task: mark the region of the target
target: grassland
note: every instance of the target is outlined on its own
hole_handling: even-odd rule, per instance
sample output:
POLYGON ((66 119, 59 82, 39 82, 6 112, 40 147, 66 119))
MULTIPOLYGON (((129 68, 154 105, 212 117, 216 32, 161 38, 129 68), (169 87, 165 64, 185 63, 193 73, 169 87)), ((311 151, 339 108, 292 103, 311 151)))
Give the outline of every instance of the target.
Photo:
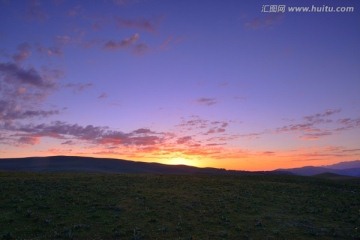
POLYGON ((216 176, 194 175, 183 176, 169 175, 126 175, 104 174, 82 174, 66 173, 62 174, 0 173, 0 239, 214 239, 360 239, 360 181, 355 179, 336 180, 289 176, 216 176))

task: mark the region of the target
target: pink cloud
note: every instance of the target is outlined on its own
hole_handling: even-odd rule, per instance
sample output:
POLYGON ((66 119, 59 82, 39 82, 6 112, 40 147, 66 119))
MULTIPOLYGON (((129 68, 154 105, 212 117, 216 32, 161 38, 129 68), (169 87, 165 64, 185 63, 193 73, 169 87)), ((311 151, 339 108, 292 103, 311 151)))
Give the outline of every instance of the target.
POLYGON ((111 40, 106 42, 103 47, 108 50, 116 50, 121 48, 125 48, 130 46, 136 43, 137 40, 139 39, 140 35, 136 33, 137 34, 134 34, 128 38, 119 41, 115 41, 111 40))
POLYGON ((22 144, 31 145, 35 145, 39 143, 40 141, 40 137, 34 136, 23 136, 25 137, 20 137, 20 140, 19 138, 18 143, 22 144))
POLYGON ((190 136, 184 136, 186 137, 182 137, 178 138, 176 142, 178 143, 176 144, 182 144, 187 143, 192 140, 192 137, 190 136))

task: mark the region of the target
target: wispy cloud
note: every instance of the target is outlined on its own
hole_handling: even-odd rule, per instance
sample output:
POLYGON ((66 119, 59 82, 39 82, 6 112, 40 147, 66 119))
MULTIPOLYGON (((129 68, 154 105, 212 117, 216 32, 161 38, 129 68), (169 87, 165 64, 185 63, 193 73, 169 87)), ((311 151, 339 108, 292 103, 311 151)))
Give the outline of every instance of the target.
POLYGON ((266 29, 271 28, 276 25, 277 25, 283 20, 284 14, 280 13, 276 14, 272 13, 264 16, 258 17, 248 20, 246 20, 245 25, 245 27, 253 29, 259 29, 264 28, 266 29))
POLYGON ((331 131, 325 130, 318 130, 317 128, 317 130, 313 132, 309 132, 305 133, 301 136, 300 135, 300 139, 305 140, 316 140, 323 137, 329 136, 333 134, 331 131))
POLYGON ((333 115, 341 112, 341 109, 329 109, 323 112, 307 116, 304 117, 305 120, 312 123, 322 123, 327 122, 327 123, 331 122, 331 120, 327 118, 333 115))
POLYGON ((29 44, 27 43, 23 43, 19 45, 17 49, 18 51, 17 53, 13 55, 13 60, 18 63, 19 63, 27 59, 31 54, 31 48, 29 44))
POLYGON ((251 140, 260 138, 264 135, 275 134, 292 134, 302 140, 318 140, 322 138, 331 136, 336 134, 340 134, 340 132, 353 129, 360 128, 360 118, 344 118, 336 119, 337 114, 341 113, 341 109, 329 109, 324 111, 310 115, 307 115, 298 120, 293 119, 290 121, 294 123, 292 123, 272 129, 268 129, 258 132, 243 134, 238 134, 237 137, 245 138, 251 140))
POLYGON ((114 41, 112 40, 108 41, 104 44, 103 48, 109 50, 116 50, 118 49, 130 47, 132 45, 136 43, 140 36, 137 32, 136 34, 134 34, 128 38, 118 41, 114 41))
POLYGON ((18 141, 19 144, 34 145, 38 144, 40 142, 40 138, 35 136, 26 136, 24 137, 20 137, 18 141))
POLYGON ((46 47, 39 45, 38 45, 36 49, 39 52, 37 53, 43 54, 47 56, 56 56, 58 57, 63 55, 63 52, 61 48, 59 47, 46 47))
POLYGON ((192 139, 192 137, 190 136, 183 136, 185 137, 181 137, 177 139, 176 143, 179 144, 189 143, 192 139))
POLYGON ((360 128, 360 117, 358 118, 343 118, 338 120, 337 123, 342 127, 336 128, 336 131, 342 131, 349 130, 357 128, 360 128))
POLYGON ((108 97, 107 93, 104 92, 102 93, 98 96, 98 99, 103 99, 108 98, 108 97))
POLYGON ((303 117, 303 121, 298 123, 290 124, 280 127, 275 130, 275 133, 291 133, 291 132, 300 134, 300 139, 307 140, 316 140, 320 138, 332 135, 333 131, 330 129, 319 128, 320 125, 329 124, 333 122, 333 119, 329 118, 334 115, 341 112, 341 109, 329 109, 319 113, 308 115, 303 117))
POLYGON ((55 36, 55 39, 56 43, 60 44, 61 45, 65 45, 70 43, 74 41, 72 37, 68 35, 57 35, 59 36, 55 36))
POLYGON ((134 2, 134 0, 112 0, 113 3, 118 6, 124 6, 130 4, 132 2, 134 2))
POLYGON ((238 138, 238 136, 232 135, 227 134, 227 129, 230 123, 229 121, 211 121, 203 119, 198 116, 190 116, 190 119, 183 119, 179 125, 177 125, 178 130, 175 131, 182 134, 186 136, 177 136, 178 140, 181 144, 185 144, 185 143, 189 146, 194 146, 194 144, 200 146, 204 142, 212 143, 216 144, 221 143, 228 143, 238 138))
POLYGON ((214 98, 200 98, 196 100, 196 102, 202 105, 209 106, 215 105, 217 102, 218 101, 214 98))
POLYGON ((66 12, 67 16, 72 17, 78 16, 81 12, 82 11, 82 7, 79 5, 77 5, 71 8, 66 12))
POLYGON ((82 92, 88 89, 89 88, 93 87, 93 84, 91 83, 69 83, 65 85, 64 86, 64 87, 72 89, 75 92, 82 92))
POLYGON ((20 108, 20 107, 16 105, 16 102, 9 100, 10 101, 0 100, 0 120, 6 121, 19 120, 17 119, 39 118, 45 118, 50 116, 59 114, 59 110, 51 110, 47 111, 41 110, 24 110, 20 108))
POLYGON ((182 37, 176 37, 172 35, 169 35, 168 37, 163 40, 159 47, 160 50, 167 50, 169 49, 173 46, 178 44, 182 42, 185 39, 182 37))
POLYGON ((116 20, 116 24, 121 28, 126 28, 137 29, 143 31, 151 32, 155 32, 159 23, 159 20, 155 20, 153 19, 151 20, 142 18, 136 19, 126 19, 118 17, 116 20))
POLYGON ((133 48, 132 50, 135 55, 142 55, 148 52, 150 48, 149 47, 147 44, 143 43, 138 43, 140 44, 136 44, 133 48))
POLYGON ((42 7, 41 2, 38 0, 32 0, 27 2, 29 2, 28 8, 26 10, 26 17, 31 20, 43 21, 47 19, 48 17, 48 15, 42 7))

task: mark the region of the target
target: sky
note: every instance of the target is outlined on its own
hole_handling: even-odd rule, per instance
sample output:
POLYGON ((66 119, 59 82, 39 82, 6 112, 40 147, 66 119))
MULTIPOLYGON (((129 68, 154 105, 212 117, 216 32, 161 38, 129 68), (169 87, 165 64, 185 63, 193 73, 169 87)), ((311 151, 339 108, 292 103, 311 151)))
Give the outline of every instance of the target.
POLYGON ((179 164, 240 170, 268 170, 312 165, 317 166, 360 159, 360 2, 356 0, 263 1, 147 0, 94 0, 90 1, 60 0, 0 0, 0 158, 59 155, 102 157, 171 164, 179 164), (290 12, 289 7, 354 7, 353 12, 290 12))

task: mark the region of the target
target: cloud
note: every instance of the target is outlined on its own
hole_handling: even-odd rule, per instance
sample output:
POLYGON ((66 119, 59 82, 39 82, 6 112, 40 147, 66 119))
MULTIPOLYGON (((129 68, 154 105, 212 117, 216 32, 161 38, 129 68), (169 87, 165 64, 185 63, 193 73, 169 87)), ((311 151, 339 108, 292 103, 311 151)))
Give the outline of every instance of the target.
MULTIPOLYGON (((125 132, 117 130, 113 130, 107 127, 89 125, 85 126, 58 121, 49 123, 35 124, 26 124, 19 122, 8 125, 4 124, 0 125, 1 132, 13 132, 12 141, 6 141, 16 145, 19 141, 25 142, 25 138, 29 140, 34 139, 51 138, 60 141, 58 145, 80 145, 87 144, 88 149, 96 149, 100 148, 127 151, 132 154, 136 150, 140 152, 152 152, 156 150, 166 153, 175 152, 173 151, 184 152, 189 151, 189 149, 204 151, 204 148, 211 146, 213 148, 226 145, 230 141, 234 139, 234 136, 229 136, 224 132, 230 123, 223 121, 212 121, 201 119, 193 115, 192 119, 182 122, 179 131, 171 132, 158 132, 148 128, 139 128, 132 131, 125 132), (192 134, 185 128, 189 128, 197 133, 192 134), (209 134, 213 138, 208 138, 209 134)), ((204 152, 211 154, 208 150, 204 152)))
POLYGON ((276 129, 276 132, 279 133, 283 133, 297 131, 309 131, 314 128, 313 127, 314 123, 301 123, 297 124, 292 124, 281 127, 276 129))
POLYGON ((234 140, 240 137, 237 135, 230 135, 226 133, 228 127, 230 123, 227 121, 211 121, 202 119, 198 116, 190 116, 189 120, 182 119, 181 123, 176 126, 180 129, 176 132, 186 136, 177 136, 177 144, 187 144, 187 146, 194 145, 198 145, 200 146, 202 142, 214 143, 218 144, 219 143, 223 144, 224 142, 227 143, 234 140))
POLYGON ((237 137, 242 137, 250 139, 257 139, 263 135, 268 134, 293 134, 302 140, 317 140, 326 137, 331 136, 342 131, 360 128, 360 118, 342 118, 337 120, 333 118, 337 114, 341 112, 341 109, 329 109, 324 111, 310 115, 307 115, 303 117, 297 122, 293 119, 290 121, 295 123, 288 124, 283 126, 272 129, 268 129, 260 132, 256 132, 247 134, 238 134, 237 137))
MULTIPOLYGON (((297 133, 301 134, 299 138, 303 140, 315 140, 319 139, 323 137, 332 135, 332 131, 324 129, 320 129, 315 126, 319 122, 309 122, 311 123, 306 123, 292 124, 278 128, 274 131, 277 133, 297 133)), ((321 123, 325 123, 322 120, 321 123)))
POLYGON ((280 127, 275 130, 276 133, 281 133, 298 132, 301 134, 300 139, 307 140, 316 140, 322 137, 328 136, 332 135, 332 131, 328 129, 321 129, 317 126, 331 123, 334 121, 330 117, 342 111, 339 109, 330 109, 322 112, 311 115, 308 115, 302 118, 304 121, 299 123, 291 124, 280 127))
POLYGON ((107 93, 104 92, 102 93, 98 96, 98 99, 104 99, 108 97, 107 93))
POLYGON ((176 144, 182 144, 187 143, 192 140, 192 137, 190 136, 184 136, 186 137, 182 137, 178 138, 176 142, 178 143, 176 144))
POLYGON ((260 17, 254 18, 245 22, 245 27, 253 29, 270 28, 278 24, 282 21, 284 15, 281 13, 273 13, 260 17))
POLYGON ((177 126, 188 131, 190 131, 196 129, 204 129, 208 127, 208 121, 200 118, 201 117, 194 115, 196 116, 190 116, 191 119, 190 120, 186 120, 182 119, 181 123, 178 125, 177 126))
POLYGON ((2 73, 5 77, 5 81, 18 81, 19 83, 33 85, 40 88, 47 88, 55 86, 50 82, 45 79, 33 68, 28 69, 24 69, 21 67, 13 63, 0 63, 0 73, 2 73))
POLYGON ((76 143, 75 142, 71 140, 67 140, 67 141, 61 143, 61 145, 75 145, 76 143))
POLYGON ((147 128, 139 128, 141 129, 134 130, 134 131, 129 134, 131 135, 146 134, 156 134, 156 132, 154 132, 147 128))
POLYGON ((29 124, 16 127, 11 127, 9 130, 26 133, 31 134, 35 134, 42 137, 50 137, 60 139, 66 139, 66 136, 71 136, 76 138, 80 140, 91 140, 98 139, 105 132, 107 128, 103 127, 95 127, 91 125, 88 125, 84 127, 77 124, 69 124, 59 121, 57 121, 50 124, 43 124, 35 125, 29 124))
POLYGON ((200 98, 196 100, 196 102, 202 105, 209 106, 215 105, 217 102, 215 98, 200 98))
POLYGON ((115 50, 128 47, 134 44, 139 38, 140 37, 138 33, 134 34, 128 38, 124 39, 120 41, 113 41, 111 40, 106 42, 103 47, 108 50, 115 50))
POLYGON ((349 130, 357 128, 360 128, 360 117, 358 118, 343 118, 338 120, 337 122, 341 127, 334 129, 337 131, 342 131, 349 130))
POLYGON ((38 52, 47 56, 62 56, 63 54, 63 52, 61 48, 57 47, 50 47, 38 46, 37 49, 38 52))
POLYGON ((50 93, 56 89, 56 80, 62 76, 62 71, 55 69, 49 69, 43 68, 40 74, 40 72, 33 68, 26 69, 16 63, 9 62, 5 63, 0 63, 0 119, 4 121, 8 124, 12 123, 15 120, 19 120, 35 118, 44 118, 59 114, 59 110, 42 110, 40 104, 50 93))
POLYGON ((112 146, 116 145, 123 146, 143 146, 154 145, 162 142, 164 138, 163 133, 157 133, 148 129, 142 128, 129 133, 125 133, 120 131, 115 131, 111 130, 107 127, 94 126, 92 125, 83 126, 76 124, 70 124, 65 122, 57 121, 50 124, 40 124, 36 125, 30 124, 13 126, 15 125, 0 125, 3 129, 3 130, 15 132, 19 134, 23 137, 48 137, 66 141, 62 144, 68 144, 75 140, 85 141, 85 142, 96 145, 105 145, 112 146))
POLYGON ((181 37, 175 37, 172 35, 169 36, 164 40, 163 41, 159 47, 160 50, 166 50, 170 48, 172 47, 170 46, 176 45, 183 41, 184 39, 181 37))
POLYGON ((305 120, 312 123, 328 123, 332 121, 329 119, 324 119, 333 115, 341 112, 341 109, 330 109, 323 112, 307 116, 304 117, 305 120))
POLYGON ((212 128, 210 129, 205 133, 208 134, 223 133, 227 130, 225 128, 212 128))
POLYGON ((347 149, 341 151, 345 152, 360 152, 360 148, 355 148, 357 149, 347 149))
POLYGON ((25 110, 19 109, 19 108, 14 101, 8 101, 0 100, 0 120, 7 121, 22 119, 35 118, 35 117, 39 118, 43 118, 58 114, 59 114, 59 111, 57 110, 43 111, 45 110, 25 110))
POLYGON ((39 143, 40 142, 40 138, 35 136, 23 136, 25 137, 20 137, 18 141, 18 143, 22 144, 31 145, 35 145, 39 143))
POLYGON ((40 1, 36 0, 32 0, 28 2, 30 3, 26 11, 26 15, 28 19, 32 20, 43 21, 47 19, 48 17, 48 15, 44 10, 41 5, 40 1))
POLYGON ((259 133, 254 133, 240 134, 237 136, 241 137, 246 138, 250 140, 261 138, 259 137, 265 134, 265 132, 257 132, 259 133))
POLYGON ((55 41, 59 44, 64 45, 71 43, 73 40, 70 36, 66 35, 59 35, 55 37, 55 41))
POLYGON ((132 50, 135 55, 142 55, 146 53, 147 51, 148 53, 149 47, 147 44, 143 43, 138 43, 140 44, 136 44, 133 48, 132 50))
POLYGON ((307 133, 303 134, 300 138, 304 140, 316 140, 322 137, 328 136, 332 135, 332 132, 331 131, 323 130, 325 131, 318 130, 317 132, 311 133, 307 133))
POLYGON ((66 14, 68 15, 66 16, 74 17, 80 14, 80 13, 82 9, 83 8, 79 5, 75 6, 68 10, 66 14))
POLYGON ((64 86, 64 87, 72 89, 75 93, 80 92, 84 91, 89 88, 93 87, 93 84, 91 83, 69 83, 65 85, 64 86))
POLYGON ((13 60, 18 63, 23 61, 27 59, 31 54, 30 48, 31 49, 30 45, 27 43, 23 43, 19 45, 17 49, 18 51, 19 52, 13 55, 13 60))
POLYGON ((158 21, 151 20, 140 18, 131 20, 118 17, 116 20, 117 25, 122 28, 127 28, 136 29, 149 32, 155 32, 157 28, 158 22, 158 21))
POLYGON ((130 3, 131 2, 133 1, 131 0, 112 0, 112 2, 116 5, 120 6, 124 6, 130 3))

